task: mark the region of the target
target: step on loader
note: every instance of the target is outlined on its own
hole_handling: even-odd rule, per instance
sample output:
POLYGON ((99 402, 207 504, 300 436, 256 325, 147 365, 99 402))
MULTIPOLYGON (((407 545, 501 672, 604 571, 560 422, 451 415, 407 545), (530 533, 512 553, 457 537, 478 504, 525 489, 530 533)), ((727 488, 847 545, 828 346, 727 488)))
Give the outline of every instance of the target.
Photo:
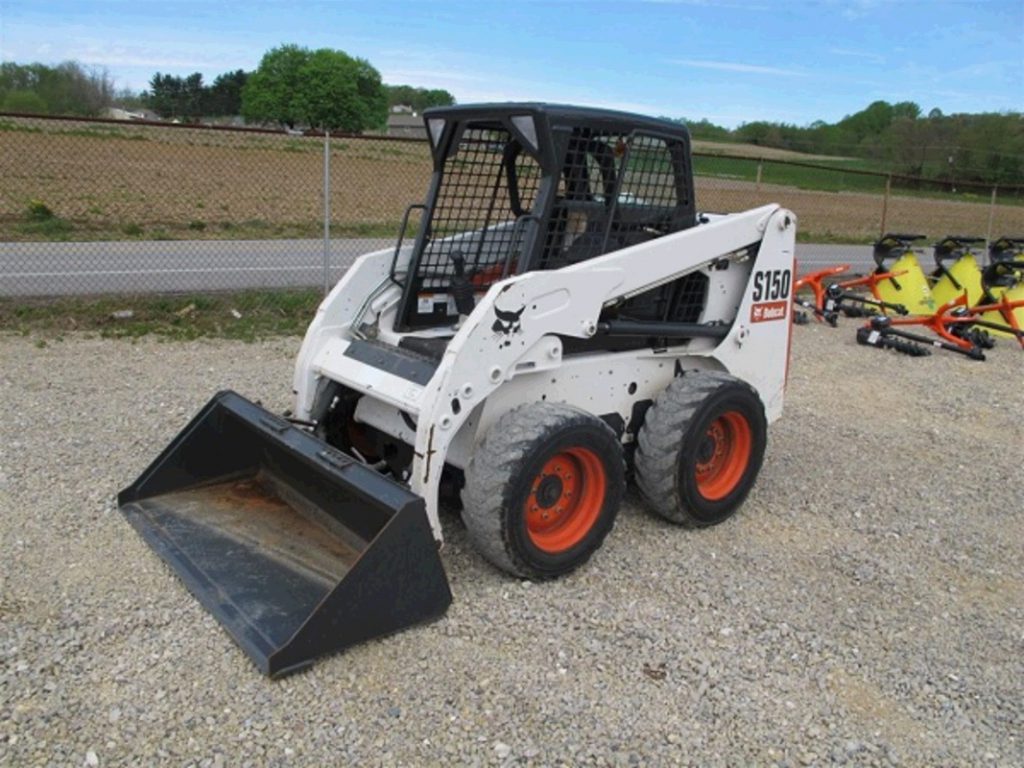
POLYGON ((652 510, 674 523, 695 527, 717 524, 734 513, 750 492, 762 464, 768 424, 781 415, 788 362, 796 219, 776 204, 726 216, 696 212, 689 134, 680 124, 604 110, 535 103, 435 108, 424 113, 434 168, 426 202, 408 208, 397 245, 359 258, 320 305, 298 353, 294 377, 294 408, 288 421, 229 391, 217 395, 118 500, 124 514, 265 673, 278 676, 308 666, 316 656, 441 615, 452 599, 438 552, 443 538, 438 501, 443 487, 459 489, 468 536, 483 557, 504 571, 529 580, 557 577, 586 563, 613 527, 629 472, 652 510))

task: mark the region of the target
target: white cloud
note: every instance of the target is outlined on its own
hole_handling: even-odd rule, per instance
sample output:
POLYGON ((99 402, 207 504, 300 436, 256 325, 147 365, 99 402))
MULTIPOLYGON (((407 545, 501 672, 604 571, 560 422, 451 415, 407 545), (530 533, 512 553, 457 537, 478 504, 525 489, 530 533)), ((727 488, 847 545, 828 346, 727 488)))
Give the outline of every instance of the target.
MULTIPOLYGON (((465 104, 491 102, 545 102, 597 107, 649 115, 678 116, 678 105, 609 98, 606 92, 562 83, 539 83, 519 80, 511 84, 507 82, 507 78, 462 76, 418 78, 415 71, 401 72, 395 71, 385 73, 384 82, 404 83, 419 87, 443 88, 455 95, 459 102, 465 104)), ((435 76, 442 73, 427 73, 435 76)))
POLYGON ((795 70, 766 66, 745 64, 737 62, 730 62, 684 59, 670 59, 668 63, 697 68, 732 72, 797 77, 805 77, 806 73, 795 70))
POLYGON ((856 20, 865 17, 870 12, 880 5, 879 0, 852 0, 854 1, 845 3, 842 12, 843 17, 849 20, 856 20))
POLYGON ((83 50, 79 52, 73 52, 67 57, 88 65, 116 67, 139 67, 157 70, 164 69, 182 69, 201 70, 215 68, 220 65, 220 60, 213 58, 202 60, 196 57, 180 57, 142 54, 113 50, 104 52, 98 51, 83 50))
POLYGON ((883 56, 872 52, 866 51, 843 48, 829 48, 828 53, 835 55, 857 58, 877 63, 881 63, 885 60, 883 56))
POLYGON ((940 74, 938 78, 944 80, 954 78, 977 79, 1001 79, 1010 74, 1015 75, 1020 83, 1020 71, 1015 63, 1011 61, 993 61, 976 61, 961 67, 952 69, 940 74))
POLYGON ((430 87, 437 83, 479 83, 488 81, 492 78, 456 70, 438 69, 393 69, 381 66, 381 75, 384 82, 391 84, 408 84, 420 87, 430 87))
MULTIPOLYGON (((2 46, 4 59, 23 62, 36 61, 51 65, 66 60, 77 61, 89 67, 107 68, 113 72, 119 85, 137 89, 145 87, 155 70, 179 75, 198 71, 211 78, 219 73, 240 68, 254 69, 258 61, 251 47, 244 44, 195 37, 187 40, 171 41, 165 32, 156 33, 148 29, 130 32, 114 28, 104 32, 78 24, 69 24, 55 29, 20 22, 3 31, 10 44, 2 46)), ((0 45, 7 41, 0 37, 0 45)))

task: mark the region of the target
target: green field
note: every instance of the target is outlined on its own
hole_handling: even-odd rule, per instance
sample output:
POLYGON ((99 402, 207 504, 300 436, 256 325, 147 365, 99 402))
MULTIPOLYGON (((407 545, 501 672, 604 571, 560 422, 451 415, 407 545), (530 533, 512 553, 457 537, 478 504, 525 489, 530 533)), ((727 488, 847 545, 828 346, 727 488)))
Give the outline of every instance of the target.
MULTIPOLYGON (((869 175, 848 171, 870 171, 877 174, 877 163, 864 160, 852 160, 849 165, 842 168, 821 168, 766 160, 761 162, 762 170, 761 184, 833 192, 858 192, 881 194, 885 192, 886 178, 880 175, 869 175)), ((945 183, 929 181, 911 182, 896 177, 892 183, 892 192, 897 194, 976 203, 990 201, 991 189, 974 186, 960 186, 955 194, 950 192, 945 183)), ((693 160, 695 173, 706 177, 727 178, 756 183, 758 163, 750 159, 717 155, 695 154, 693 160)), ((999 203, 1024 205, 1024 195, 1009 196, 1004 192, 998 198, 999 203)))

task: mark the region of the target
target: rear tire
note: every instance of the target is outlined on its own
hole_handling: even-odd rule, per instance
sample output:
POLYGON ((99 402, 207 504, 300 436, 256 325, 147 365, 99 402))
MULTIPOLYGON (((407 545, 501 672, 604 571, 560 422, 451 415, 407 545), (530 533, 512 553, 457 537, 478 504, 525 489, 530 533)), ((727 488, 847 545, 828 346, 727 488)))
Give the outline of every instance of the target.
POLYGON ((767 438, 767 425, 761 400, 753 388, 736 378, 720 372, 696 371, 674 379, 649 409, 639 434, 635 459, 637 483, 648 504, 661 516, 673 522, 691 527, 704 527, 720 523, 736 512, 752 488, 762 464, 767 438))
POLYGON ((543 402, 519 406, 496 421, 476 449, 465 473, 462 516, 473 544, 485 558, 500 569, 525 578, 542 579, 558 577, 582 565, 597 550, 612 527, 625 489, 625 469, 622 450, 615 432, 599 418, 563 405, 543 402))

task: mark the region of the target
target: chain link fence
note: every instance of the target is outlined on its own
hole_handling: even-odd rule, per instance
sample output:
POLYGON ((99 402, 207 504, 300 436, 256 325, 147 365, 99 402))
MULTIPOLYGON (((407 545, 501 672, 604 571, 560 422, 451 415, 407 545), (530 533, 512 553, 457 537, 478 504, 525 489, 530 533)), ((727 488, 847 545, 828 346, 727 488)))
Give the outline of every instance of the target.
POLYGON ((947 182, 854 170, 846 170, 794 161, 742 158, 695 153, 694 164, 697 175, 697 200, 702 210, 724 212, 735 211, 772 202, 781 203, 798 214, 801 242, 812 243, 871 242, 887 231, 923 234, 933 242, 949 234, 979 236, 989 240, 1003 235, 1024 233, 1024 188, 1001 189, 983 185, 947 182))
POLYGON ((405 205, 423 195, 432 168, 426 142, 377 138, 330 138, 261 131, 1 117, 0 138, 6 148, 0 157, 0 295, 52 295, 323 287, 325 263, 330 281, 336 280, 356 255, 394 241, 405 205), (325 251, 325 210, 330 212, 329 240, 325 251))
MULTIPOLYGON (((424 199, 432 167, 426 140, 360 136, 309 136, 259 130, 0 115, 0 298, 261 291, 255 301, 275 303, 286 290, 304 290, 315 296, 337 279, 358 254, 394 244, 406 206, 424 199)), ((697 203, 702 212, 729 212, 777 201, 798 213, 802 242, 869 242, 883 231, 913 231, 935 239, 950 233, 988 237, 1024 233, 1024 191, 935 182, 779 160, 695 153, 697 203)))

